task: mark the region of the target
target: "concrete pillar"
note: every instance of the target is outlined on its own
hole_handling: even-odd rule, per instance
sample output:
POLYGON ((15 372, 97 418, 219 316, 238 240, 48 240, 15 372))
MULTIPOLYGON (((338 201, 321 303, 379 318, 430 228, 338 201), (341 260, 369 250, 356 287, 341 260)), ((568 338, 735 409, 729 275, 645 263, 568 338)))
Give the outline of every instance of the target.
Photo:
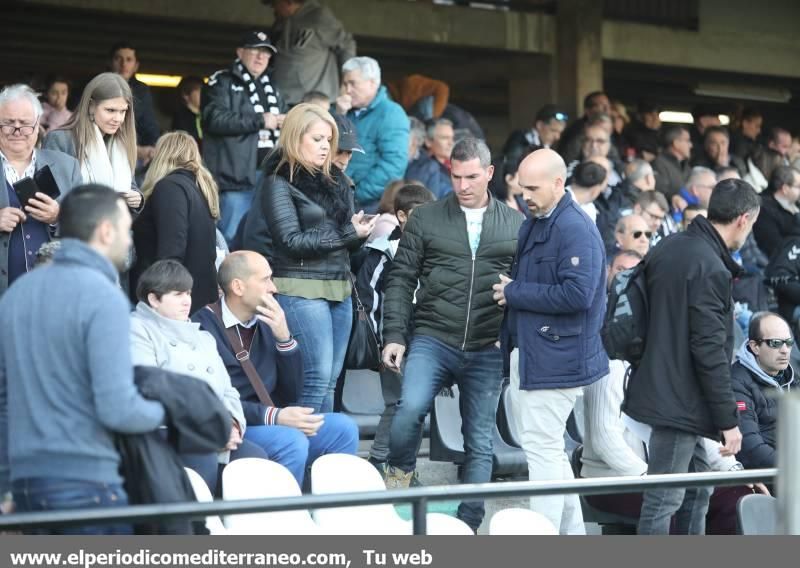
POLYGON ((512 129, 525 128, 532 126, 536 113, 543 105, 558 102, 557 93, 557 78, 552 56, 538 56, 526 64, 524 73, 516 73, 508 80, 508 97, 509 121, 512 129))
POLYGON ((791 393, 782 396, 779 402, 778 438, 778 480, 777 484, 778 510, 778 534, 789 535, 800 535, 800 488, 797 483, 800 475, 800 439, 798 439, 798 429, 800 429, 800 393, 791 393))
POLYGON ((559 0, 557 7, 556 27, 557 31, 557 46, 555 62, 558 79, 558 99, 570 115, 576 117, 582 113, 582 101, 584 96, 590 92, 603 89, 602 46, 602 31, 603 3, 595 0, 559 0))

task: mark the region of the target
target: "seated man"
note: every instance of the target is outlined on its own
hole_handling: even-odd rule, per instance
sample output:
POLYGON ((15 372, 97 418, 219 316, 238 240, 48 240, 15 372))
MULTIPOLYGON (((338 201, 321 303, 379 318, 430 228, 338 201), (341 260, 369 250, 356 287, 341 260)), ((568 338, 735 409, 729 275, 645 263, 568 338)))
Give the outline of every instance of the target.
POLYGON ((356 453, 358 442, 358 428, 350 418, 341 414, 314 414, 312 409, 292 405, 302 391, 303 375, 302 359, 297 343, 290 334, 284 314, 273 295, 276 291, 270 266, 263 256, 251 251, 237 251, 226 257, 219 269, 218 280, 224 294, 220 301, 198 311, 192 318, 214 337, 233 386, 239 391, 245 419, 248 426, 269 425, 274 427, 246 429, 245 438, 262 447, 271 459, 287 467, 302 486, 306 465, 326 453, 356 453), (251 366, 252 383, 247 368, 251 366))
POLYGON ((616 250, 608 252, 610 257, 618 250, 632 250, 637 252, 643 256, 646 255, 650 247, 650 240, 653 236, 653 232, 643 217, 633 214, 622 217, 617 223, 615 232, 616 250))
POLYGON ((749 340, 741 346, 731 370, 732 381, 740 416, 740 428, 743 436, 741 449, 737 457, 744 467, 750 469, 776 467, 776 421, 779 396, 789 391, 794 378, 793 368, 789 364, 793 340, 790 328, 786 321, 778 315, 770 312, 759 312, 751 319, 749 329, 749 340))

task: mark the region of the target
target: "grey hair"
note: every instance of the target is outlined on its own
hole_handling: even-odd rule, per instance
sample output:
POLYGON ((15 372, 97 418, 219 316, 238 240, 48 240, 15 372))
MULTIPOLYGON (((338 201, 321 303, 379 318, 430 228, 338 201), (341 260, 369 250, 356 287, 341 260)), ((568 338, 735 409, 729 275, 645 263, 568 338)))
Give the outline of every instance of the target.
POLYGON ((434 119, 427 122, 426 131, 426 136, 428 140, 433 140, 434 136, 435 129, 439 126, 448 126, 453 127, 454 125, 452 121, 448 119, 444 118, 437 118, 439 119, 434 119))
POLYGON ((628 164, 626 167, 627 177, 629 181, 633 183, 642 179, 653 172, 652 167, 646 160, 640 159, 636 159, 628 164))
POLYGON ((0 93, 0 107, 11 101, 22 99, 27 99, 31 104, 33 108, 36 121, 43 115, 43 108, 41 103, 38 98, 37 94, 30 86, 23 84, 14 84, 4 88, 0 93))
POLYGON ((706 175, 711 175, 716 182, 716 173, 712 170, 706 167, 700 166, 696 166, 691 169, 690 175, 687 182, 687 188, 695 184, 701 176, 706 175))
POLYGON ((380 84, 381 80, 381 70, 377 61, 370 57, 360 56, 348 59, 342 66, 342 74, 358 70, 362 73, 363 78, 369 80, 373 80, 380 84))
POLYGON ((415 117, 409 117, 410 127, 410 135, 417 143, 417 145, 421 145, 424 141, 426 133, 425 125, 422 121, 415 117))
POLYGON ((491 164, 491 153, 485 142, 473 137, 468 137, 457 142, 453 148, 451 155, 451 161, 467 162, 477 158, 482 168, 488 168, 491 164))

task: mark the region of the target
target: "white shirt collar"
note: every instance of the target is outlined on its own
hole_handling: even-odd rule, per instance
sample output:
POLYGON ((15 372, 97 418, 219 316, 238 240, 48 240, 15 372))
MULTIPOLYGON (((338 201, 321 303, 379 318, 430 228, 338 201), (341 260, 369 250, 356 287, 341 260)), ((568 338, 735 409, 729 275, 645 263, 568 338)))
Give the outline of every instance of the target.
POLYGON ((248 329, 254 326, 258 321, 257 317, 254 316, 249 322, 245 323, 241 322, 235 314, 228 308, 224 295, 221 299, 222 322, 226 329, 239 325, 248 329))
POLYGON ((22 176, 19 176, 15 168, 11 164, 4 154, 0 150, 0 160, 2 163, 6 179, 11 185, 26 177, 34 177, 36 166, 36 150, 34 149, 32 153, 31 160, 29 164, 24 171, 22 176))

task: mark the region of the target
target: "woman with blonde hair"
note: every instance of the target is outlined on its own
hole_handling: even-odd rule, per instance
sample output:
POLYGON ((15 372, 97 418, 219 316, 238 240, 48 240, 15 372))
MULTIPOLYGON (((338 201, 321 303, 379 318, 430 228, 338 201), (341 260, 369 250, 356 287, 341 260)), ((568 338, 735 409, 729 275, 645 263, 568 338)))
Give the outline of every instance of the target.
POLYGON ((136 187, 134 172, 136 164, 136 138, 132 92, 128 84, 119 74, 108 72, 96 76, 85 87, 79 104, 72 117, 62 128, 48 132, 42 147, 63 152, 76 158, 79 162, 84 183, 95 183, 110 187, 123 195, 133 214, 140 212, 145 201, 136 187))
POLYGON ((219 218, 219 200, 217 184, 202 162, 197 144, 191 135, 181 130, 163 135, 156 144, 155 153, 142 186, 147 205, 133 226, 137 260, 131 271, 131 290, 135 291, 140 274, 157 261, 172 258, 187 268, 193 279, 191 313, 218 299, 215 262, 216 258, 216 235, 215 220, 219 218))
POLYGON ((286 116, 278 144, 263 166, 265 176, 245 225, 243 241, 244 248, 259 252, 269 259, 278 293, 276 298, 286 315, 290 330, 302 350, 304 369, 304 390, 300 404, 322 413, 332 411, 334 387, 344 362, 352 321, 351 289, 349 252, 360 247, 374 227, 374 217, 353 212, 353 194, 343 173, 331 162, 338 145, 338 131, 333 117, 326 111, 312 104, 303 103, 294 107, 286 116))

